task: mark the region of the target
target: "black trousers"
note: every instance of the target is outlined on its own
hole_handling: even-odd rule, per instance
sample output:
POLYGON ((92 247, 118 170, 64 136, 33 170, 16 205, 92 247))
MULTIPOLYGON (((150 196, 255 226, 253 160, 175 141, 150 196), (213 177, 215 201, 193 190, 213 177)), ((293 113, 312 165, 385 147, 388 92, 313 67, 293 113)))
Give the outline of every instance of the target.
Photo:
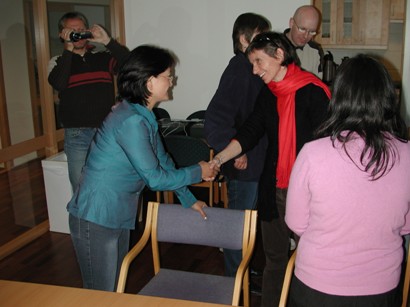
POLYGON ((320 292, 309 287, 302 282, 295 276, 293 276, 288 301, 288 307, 363 307, 400 307, 402 301, 401 292, 399 287, 385 293, 375 295, 355 296, 344 296, 332 295, 320 292))
POLYGON ((289 258, 289 241, 290 231, 286 224, 284 219, 285 215, 287 189, 276 189, 276 203, 279 213, 279 218, 268 221, 261 221, 261 229, 265 258, 265 266, 263 274, 262 290, 261 307, 277 307, 279 303, 281 291, 285 274, 286 268, 289 258))

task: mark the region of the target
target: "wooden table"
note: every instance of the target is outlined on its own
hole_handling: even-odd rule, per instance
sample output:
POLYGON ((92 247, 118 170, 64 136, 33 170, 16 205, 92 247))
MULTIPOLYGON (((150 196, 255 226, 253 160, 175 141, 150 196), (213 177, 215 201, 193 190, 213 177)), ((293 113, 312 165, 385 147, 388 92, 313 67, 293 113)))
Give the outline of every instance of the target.
POLYGON ((213 304, 189 301, 137 295, 101 291, 48 285, 31 283, 0 280, 0 306, 14 307, 37 306, 41 307, 80 306, 103 307, 121 306, 146 307, 156 306, 161 307, 221 307, 226 305, 213 304))

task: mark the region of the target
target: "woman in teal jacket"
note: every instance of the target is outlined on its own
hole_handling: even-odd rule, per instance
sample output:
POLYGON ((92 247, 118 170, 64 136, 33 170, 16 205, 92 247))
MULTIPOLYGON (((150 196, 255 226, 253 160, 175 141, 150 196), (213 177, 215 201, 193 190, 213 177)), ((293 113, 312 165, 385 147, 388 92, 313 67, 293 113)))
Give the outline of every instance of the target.
POLYGON ((121 101, 106 118, 97 133, 91 145, 79 186, 68 205, 70 230, 85 288, 114 291, 123 258, 128 251, 130 230, 135 226, 138 199, 142 190, 146 185, 153 190, 175 190, 183 206, 195 209, 205 218, 203 208, 207 204, 196 199, 185 186, 202 181, 200 179, 211 180, 215 175, 215 170, 211 169, 209 163, 203 161, 198 164, 177 170, 172 160, 165 150, 158 132, 158 126, 152 109, 159 101, 169 100, 169 92, 173 85, 171 71, 176 61, 169 51, 153 46, 140 46, 133 50, 119 71, 117 85, 121 101))

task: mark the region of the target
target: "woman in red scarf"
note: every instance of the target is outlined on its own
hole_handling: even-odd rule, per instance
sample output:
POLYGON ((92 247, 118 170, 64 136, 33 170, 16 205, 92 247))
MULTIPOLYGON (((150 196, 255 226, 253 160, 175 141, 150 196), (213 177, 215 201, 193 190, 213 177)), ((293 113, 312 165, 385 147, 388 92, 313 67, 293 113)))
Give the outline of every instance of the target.
MULTIPOLYGON (((225 149, 216 155, 215 162, 219 165, 241 154, 245 153, 256 145, 261 137, 266 133, 269 141, 264 169, 259 183, 258 206, 258 211, 261 222, 262 237, 266 261, 263 277, 262 294, 262 306, 278 306, 289 250, 289 238, 290 232, 284 220, 287 189, 291 170, 297 154, 304 144, 312 140, 315 129, 322 123, 326 116, 330 94, 328 87, 319 79, 311 73, 304 71, 295 64, 297 56, 293 48, 281 33, 269 32, 257 35, 250 44, 246 52, 253 67, 253 73, 261 78, 267 86, 262 89, 253 112, 232 141, 225 149)), ((241 167, 246 168, 246 164, 241 167)))

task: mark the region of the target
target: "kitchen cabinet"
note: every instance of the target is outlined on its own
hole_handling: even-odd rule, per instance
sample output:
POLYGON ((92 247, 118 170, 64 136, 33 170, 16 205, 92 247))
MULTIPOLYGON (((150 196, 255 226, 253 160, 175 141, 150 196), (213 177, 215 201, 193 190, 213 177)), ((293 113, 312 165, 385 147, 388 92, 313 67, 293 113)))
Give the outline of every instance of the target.
POLYGON ((318 34, 315 39, 321 44, 323 48, 371 49, 387 49, 388 41, 390 14, 390 0, 315 0, 314 5, 322 12, 322 23, 318 34))
POLYGON ((404 21, 405 9, 405 0, 391 0, 390 13, 390 21, 395 22, 402 22, 404 21))

